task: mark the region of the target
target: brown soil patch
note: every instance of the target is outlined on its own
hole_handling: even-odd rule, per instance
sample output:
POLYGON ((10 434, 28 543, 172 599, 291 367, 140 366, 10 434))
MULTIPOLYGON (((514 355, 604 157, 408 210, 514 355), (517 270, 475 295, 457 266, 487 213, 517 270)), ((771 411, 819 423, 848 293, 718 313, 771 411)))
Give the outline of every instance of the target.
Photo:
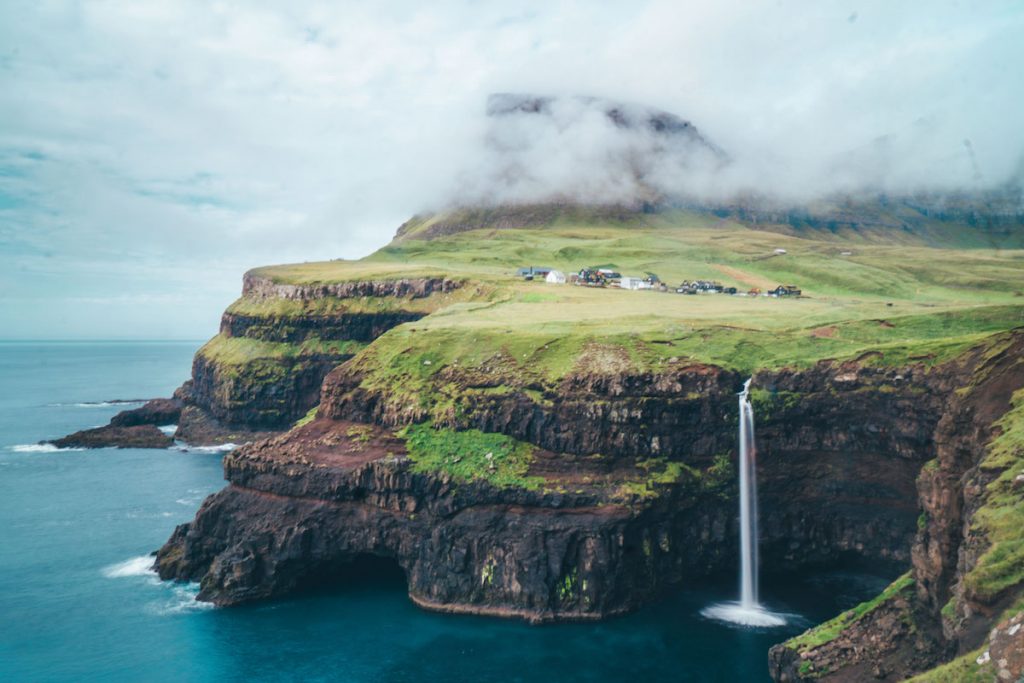
POLYGON ((751 287, 757 287, 763 289, 770 289, 774 287, 775 283, 768 279, 739 269, 731 266, 721 265, 717 264, 713 266, 724 275, 751 287))
POLYGON ((317 419, 284 435, 244 447, 244 454, 252 454, 284 462, 294 461, 348 468, 353 468, 391 455, 402 456, 407 452, 403 441, 394 436, 392 431, 378 426, 331 419, 317 419))
POLYGON ((838 327, 834 326, 824 326, 812 330, 811 336, 818 338, 832 338, 836 336, 838 332, 838 327))
POLYGON ((578 375, 595 374, 621 374, 629 372, 632 368, 632 363, 627 351, 622 347, 606 345, 595 343, 591 343, 586 346, 576 362, 573 373, 578 375))

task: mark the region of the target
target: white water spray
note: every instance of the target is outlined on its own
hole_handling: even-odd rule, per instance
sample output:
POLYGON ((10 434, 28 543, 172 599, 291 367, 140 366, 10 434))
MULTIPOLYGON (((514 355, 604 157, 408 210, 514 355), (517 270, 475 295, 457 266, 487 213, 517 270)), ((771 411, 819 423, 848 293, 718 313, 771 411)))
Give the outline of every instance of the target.
POLYGON ((754 420, 752 404, 749 399, 749 387, 751 380, 747 379, 739 398, 739 475, 740 499, 741 606, 755 609, 758 605, 758 525, 756 463, 756 445, 754 441, 754 420))
POLYGON ((758 601, 758 516, 756 462, 756 447, 753 409, 749 396, 751 379, 747 379, 739 396, 739 456, 738 460, 740 499, 740 602, 721 603, 702 610, 703 616, 750 626, 780 626, 786 624, 785 619, 764 609, 758 601))

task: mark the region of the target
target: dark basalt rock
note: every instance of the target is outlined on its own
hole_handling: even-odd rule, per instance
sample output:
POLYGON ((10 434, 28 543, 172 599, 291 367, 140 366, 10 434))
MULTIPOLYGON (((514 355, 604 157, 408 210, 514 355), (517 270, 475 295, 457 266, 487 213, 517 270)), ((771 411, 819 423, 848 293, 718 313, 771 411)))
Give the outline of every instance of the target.
POLYGON ((174 444, 173 439, 162 432, 155 426, 150 424, 123 427, 111 425, 80 431, 49 443, 61 448, 104 448, 108 447, 127 448, 168 448, 174 444))
MULTIPOLYGON (((441 473, 413 473, 403 445, 380 427, 406 424, 417 416, 360 387, 359 377, 344 365, 324 381, 319 419, 297 431, 241 449, 224 459, 229 487, 207 500, 194 522, 180 527, 160 552, 157 565, 163 577, 202 581, 201 599, 227 604, 283 595, 363 554, 391 557, 406 571, 411 598, 431 609, 525 617, 532 620, 595 618, 634 609, 665 588, 718 571, 732 571, 736 556, 735 500, 731 485, 712 491, 691 478, 661 488, 655 498, 621 499, 612 492, 653 453, 701 471, 735 446, 735 396, 743 377, 710 366, 673 367, 660 374, 574 375, 564 380, 563 399, 535 403, 520 391, 473 398, 450 426, 505 433, 545 448, 530 470, 552 482, 545 492, 453 482, 441 473), (362 445, 347 432, 354 421, 375 432, 370 446, 362 445), (584 464, 598 451, 604 471, 599 477, 584 464)), ((798 373, 786 371, 759 375, 756 382, 770 389, 759 400, 763 566, 794 568, 855 557, 892 566, 908 563, 917 521, 913 478, 932 454, 934 431, 946 404, 944 389, 957 384, 957 369, 882 371, 859 365, 823 365, 798 373)), ((436 374, 440 381, 480 382, 445 369, 436 374)))
POLYGON ((277 299, 298 300, 306 300, 330 297, 342 299, 370 297, 423 298, 435 293, 446 293, 454 291, 464 284, 461 280, 445 278, 415 278, 372 281, 355 281, 335 283, 298 284, 278 283, 260 275, 253 270, 243 276, 243 296, 255 300, 277 299))
MULTIPOLYGON (((960 581, 989 547, 989 541, 972 527, 973 516, 982 505, 986 485, 1000 473, 978 467, 1001 416, 1008 410, 1013 393, 1024 386, 1024 334, 1010 333, 993 346, 968 353, 948 370, 934 375, 946 404, 935 412, 928 456, 931 461, 916 477, 916 491, 905 494, 921 519, 911 544, 913 590, 842 631, 835 639, 800 653, 781 643, 770 651, 771 673, 777 681, 827 680, 831 681, 902 680, 959 654, 972 651, 984 642, 995 616, 1008 607, 1013 593, 985 599, 971 593, 960 581), (954 608, 952 614, 944 614, 947 603, 954 608)), ((858 375, 846 372, 839 377, 854 387, 858 375)), ((1024 673, 1019 665, 1007 681, 1024 673)), ((908 417, 911 406, 903 406, 898 412, 908 417)), ((918 409, 928 410, 924 396, 918 409)))
POLYGON ((197 405, 187 405, 182 411, 175 437, 180 440, 192 445, 200 445, 207 446, 229 444, 242 444, 274 436, 280 432, 272 430, 255 430, 225 425, 214 417, 207 411, 197 405))
POLYGON ((257 359, 246 365, 242 372, 221 365, 200 354, 194 357, 189 398, 189 404, 202 408, 209 416, 230 430, 241 431, 277 431, 288 427, 318 404, 323 378, 339 364, 350 358, 351 354, 310 354, 296 357, 257 359))
POLYGON ((439 475, 413 473, 401 442, 379 429, 370 440, 347 437, 353 423, 319 420, 284 437, 253 444, 224 458, 229 487, 206 500, 194 522, 180 526, 158 554, 156 565, 163 579, 201 580, 200 598, 224 605, 286 594, 363 554, 393 558, 407 574, 411 599, 430 609, 521 617, 534 621, 596 618, 636 608, 685 575, 720 567, 730 511, 679 486, 663 502, 640 510, 612 501, 595 487, 565 493, 496 488, 484 482, 458 483, 439 475), (668 506, 692 510, 700 525, 683 524, 683 516, 668 514, 668 506))
POLYGON ((136 409, 123 411, 114 416, 110 421, 110 425, 116 427, 130 427, 140 425, 150 425, 163 426, 176 424, 179 419, 183 405, 182 401, 174 398, 170 399, 154 399, 149 401, 144 405, 136 409))
POLYGON ((173 399, 154 399, 147 402, 141 407, 120 412, 112 418, 107 426, 83 430, 51 442, 60 448, 103 448, 107 447, 130 448, 168 448, 174 444, 174 439, 160 431, 158 427, 177 423, 181 414, 183 403, 180 399, 173 399))
POLYGON ((330 315, 312 315, 284 320, 272 317, 226 313, 221 318, 220 333, 230 337, 241 337, 271 342, 299 344, 313 337, 323 341, 346 340, 370 342, 393 327, 422 318, 423 313, 402 311, 383 313, 345 313, 330 315))

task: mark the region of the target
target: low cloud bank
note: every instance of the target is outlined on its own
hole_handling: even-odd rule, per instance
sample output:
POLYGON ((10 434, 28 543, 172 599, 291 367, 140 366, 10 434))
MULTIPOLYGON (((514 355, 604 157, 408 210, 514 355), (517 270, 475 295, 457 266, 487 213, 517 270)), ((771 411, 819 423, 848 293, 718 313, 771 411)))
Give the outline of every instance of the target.
POLYGON ((458 205, 524 204, 555 201, 634 206, 657 204, 690 204, 791 206, 839 197, 916 196, 937 205, 951 199, 997 201, 1022 211, 1021 197, 1024 163, 1002 176, 988 177, 982 173, 970 139, 956 141, 936 140, 936 123, 922 118, 908 128, 838 152, 796 159, 745 149, 724 149, 691 122, 672 113, 641 105, 598 97, 501 93, 488 96, 484 119, 479 123, 476 154, 466 155, 467 161, 443 202, 458 205))

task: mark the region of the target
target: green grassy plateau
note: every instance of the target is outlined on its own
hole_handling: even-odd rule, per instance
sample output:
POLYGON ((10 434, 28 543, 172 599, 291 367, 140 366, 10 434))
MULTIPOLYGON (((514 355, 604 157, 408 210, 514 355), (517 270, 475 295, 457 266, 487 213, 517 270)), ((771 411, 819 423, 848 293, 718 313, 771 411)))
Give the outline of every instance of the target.
MULTIPOLYGON (((932 363, 947 359, 986 335, 1024 324, 1024 250, 951 249, 813 239, 758 230, 703 214, 675 212, 579 223, 571 213, 542 227, 475 229, 426 239, 417 237, 430 220, 422 220, 389 245, 360 261, 332 261, 261 268, 253 272, 281 283, 314 283, 444 276, 472 283, 446 300, 383 301, 372 299, 319 303, 315 306, 360 310, 407 305, 432 314, 421 321, 394 329, 364 351, 367 369, 417 382, 450 363, 466 367, 487 364, 497 352, 522 376, 551 382, 585 362, 591 370, 654 369, 669 361, 704 361, 746 371, 787 365, 804 366, 825 358, 853 358, 869 350, 882 352, 871 361, 892 364, 919 361, 932 363), (652 271, 673 287, 685 279, 714 279, 743 290, 795 283, 806 296, 796 299, 595 289, 516 279, 515 268, 529 265, 554 267, 569 274, 584 266, 608 266, 630 276, 652 271)), ((297 302, 248 302, 242 299, 231 310, 252 312, 273 307, 276 314, 299 315, 311 305, 297 302)))

